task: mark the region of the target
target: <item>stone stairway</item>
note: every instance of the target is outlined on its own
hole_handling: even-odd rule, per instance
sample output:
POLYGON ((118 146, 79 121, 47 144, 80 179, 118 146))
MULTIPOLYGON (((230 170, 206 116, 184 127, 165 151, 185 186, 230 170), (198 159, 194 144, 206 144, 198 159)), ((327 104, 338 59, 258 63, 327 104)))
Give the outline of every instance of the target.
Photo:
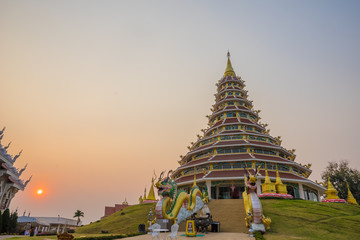
POLYGON ((237 232, 248 233, 248 230, 245 225, 245 216, 244 203, 242 199, 221 199, 217 200, 211 200, 208 205, 214 221, 220 222, 220 232, 237 232))
MULTIPOLYGON (((220 232, 248 233, 248 230, 245 225, 245 217, 244 204, 242 199, 223 199, 219 200, 211 200, 208 204, 211 213, 214 221, 220 222, 220 232)), ((185 231, 185 222, 181 222, 179 226, 179 231, 185 231)), ((209 226, 209 232, 211 229, 209 226)))

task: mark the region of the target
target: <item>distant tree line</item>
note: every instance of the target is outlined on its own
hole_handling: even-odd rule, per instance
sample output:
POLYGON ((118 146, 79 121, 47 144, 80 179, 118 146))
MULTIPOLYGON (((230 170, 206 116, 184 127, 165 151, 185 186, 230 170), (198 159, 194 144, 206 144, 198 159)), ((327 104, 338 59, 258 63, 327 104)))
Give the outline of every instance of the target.
POLYGON ((2 214, 0 210, 0 233, 8 233, 6 234, 14 233, 16 232, 17 222, 18 216, 16 211, 10 214, 10 213, 9 209, 6 209, 2 214))
POLYGON ((343 160, 338 163, 336 162, 329 162, 329 164, 321 175, 321 176, 324 181, 324 185, 327 186, 327 182, 328 178, 338 192, 338 196, 342 199, 347 199, 348 195, 348 191, 346 183, 348 183, 351 192, 358 203, 360 203, 360 174, 359 170, 350 168, 349 165, 349 161, 343 160))

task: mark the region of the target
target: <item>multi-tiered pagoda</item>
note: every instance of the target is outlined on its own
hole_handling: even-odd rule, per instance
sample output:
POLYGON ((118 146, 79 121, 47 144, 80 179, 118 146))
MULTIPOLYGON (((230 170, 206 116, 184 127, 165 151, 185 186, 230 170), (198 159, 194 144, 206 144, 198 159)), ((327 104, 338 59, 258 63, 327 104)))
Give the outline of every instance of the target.
POLYGON ((259 110, 254 110, 252 102, 248 98, 248 92, 245 88, 245 83, 240 76, 236 76, 231 64, 229 52, 225 74, 216 85, 217 91, 211 115, 207 116, 209 120, 209 127, 202 130, 203 136, 197 135, 199 139, 188 147, 189 151, 185 156, 181 156, 180 165, 173 174, 179 187, 186 190, 192 186, 195 177, 200 188, 207 188, 211 199, 231 199, 242 198, 241 194, 244 190, 244 168, 254 169, 260 166, 260 175, 258 179, 258 194, 261 194, 261 184, 265 179, 265 168, 267 168, 270 181, 276 182, 277 170, 282 181, 286 186, 287 193, 296 198, 319 201, 321 195, 325 192, 325 188, 308 179, 311 172, 310 168, 311 164, 303 165, 295 162, 295 149, 288 150, 281 146, 281 138, 271 136, 266 128, 267 124, 260 123, 259 110))
POLYGON ((21 169, 14 168, 14 164, 21 154, 21 152, 15 156, 11 156, 7 151, 11 143, 11 141, 7 146, 3 146, 1 143, 3 136, 5 128, 0 131, 0 211, 10 207, 9 206, 11 201, 15 195, 19 190, 23 191, 29 182, 31 178, 24 182, 24 181, 20 179, 21 174, 25 171, 27 165, 21 169))

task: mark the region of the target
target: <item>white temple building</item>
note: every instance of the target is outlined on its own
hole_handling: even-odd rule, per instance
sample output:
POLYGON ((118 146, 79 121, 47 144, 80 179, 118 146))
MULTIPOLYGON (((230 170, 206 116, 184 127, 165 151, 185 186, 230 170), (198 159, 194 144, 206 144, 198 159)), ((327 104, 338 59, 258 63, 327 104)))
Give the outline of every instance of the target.
POLYGON ((31 179, 31 176, 28 180, 24 181, 20 178, 21 174, 26 170, 27 164, 21 169, 14 167, 15 162, 20 156, 22 152, 21 150, 16 156, 11 156, 7 151, 11 143, 11 142, 4 146, 3 146, 1 141, 4 135, 5 127, 0 131, 0 211, 9 208, 11 201, 19 190, 23 191, 31 179))

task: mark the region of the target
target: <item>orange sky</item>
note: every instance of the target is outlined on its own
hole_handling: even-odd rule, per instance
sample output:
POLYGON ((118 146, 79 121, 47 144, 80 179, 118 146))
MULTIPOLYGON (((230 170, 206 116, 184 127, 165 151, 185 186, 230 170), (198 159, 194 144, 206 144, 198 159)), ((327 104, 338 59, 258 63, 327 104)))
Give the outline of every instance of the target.
POLYGON ((303 164, 313 163, 311 180, 318 179, 328 161, 349 160, 352 167, 360 168, 358 155, 360 111, 359 79, 360 31, 356 24, 359 20, 358 4, 339 5, 335 2, 320 4, 301 3, 257 4, 230 2, 225 6, 216 2, 187 2, 172 4, 162 1, 152 4, 142 1, 51 1, 30 1, 24 2, 0 1, 0 127, 7 126, 3 143, 13 142, 8 151, 13 155, 24 149, 15 166, 21 168, 30 163, 22 178, 34 177, 25 191, 17 194, 11 205, 12 209, 18 208, 20 213, 31 211, 32 216, 61 216, 71 218, 78 208, 85 213, 84 222, 95 221, 104 214, 104 206, 122 202, 126 198, 130 204, 135 204, 145 187, 149 187, 153 170, 159 171, 177 168, 180 155, 185 155, 189 144, 207 125, 207 116, 214 101, 215 84, 225 71, 226 53, 230 48, 234 70, 246 81, 249 98, 254 101, 255 109, 261 109, 261 122, 268 123, 273 136, 281 135, 286 149, 296 148, 296 161, 303 164), (34 195, 38 188, 45 189, 42 196, 34 195))

